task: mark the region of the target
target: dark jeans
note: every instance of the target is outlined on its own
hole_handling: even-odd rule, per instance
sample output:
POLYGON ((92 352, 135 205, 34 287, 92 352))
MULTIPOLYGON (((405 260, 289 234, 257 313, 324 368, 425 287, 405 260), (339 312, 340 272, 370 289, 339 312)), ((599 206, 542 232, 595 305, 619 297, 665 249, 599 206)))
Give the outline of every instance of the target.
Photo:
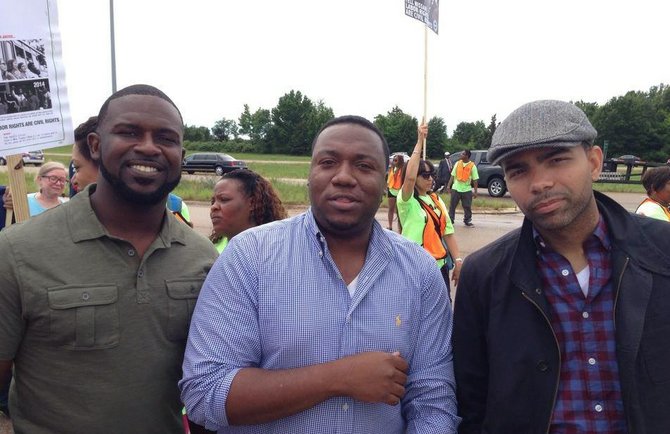
POLYGON ((450 288, 450 282, 449 271, 450 271, 447 265, 446 264, 440 268, 440 271, 447 288, 447 292, 450 302, 452 301, 451 297, 450 288))
POLYGON ((455 211, 459 201, 462 201, 462 204, 464 212, 464 222, 467 223, 471 222, 472 218, 472 206, 473 192, 471 191, 461 193, 456 191, 452 189, 451 193, 449 211, 449 216, 453 224, 455 220, 455 211))

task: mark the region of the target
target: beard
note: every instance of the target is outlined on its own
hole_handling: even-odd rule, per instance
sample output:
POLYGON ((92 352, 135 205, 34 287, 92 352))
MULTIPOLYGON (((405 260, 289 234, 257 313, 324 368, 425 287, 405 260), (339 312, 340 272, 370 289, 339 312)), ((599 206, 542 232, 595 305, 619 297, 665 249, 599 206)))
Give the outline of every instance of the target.
POLYGON ((100 172, 116 193, 125 200, 130 203, 138 205, 155 205, 165 200, 169 193, 179 184, 181 177, 181 170, 175 180, 169 180, 163 184, 155 191, 148 193, 140 193, 133 190, 122 180, 107 170, 101 158, 100 161, 100 172))

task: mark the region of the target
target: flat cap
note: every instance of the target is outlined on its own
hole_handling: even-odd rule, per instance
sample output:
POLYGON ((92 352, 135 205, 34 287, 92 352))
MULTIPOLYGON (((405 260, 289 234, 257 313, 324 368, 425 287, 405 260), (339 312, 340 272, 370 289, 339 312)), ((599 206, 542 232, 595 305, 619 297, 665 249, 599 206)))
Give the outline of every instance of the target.
POLYGON ((586 142, 592 145, 597 133, 584 112, 576 106, 566 102, 554 100, 541 100, 525 104, 513 111, 497 128, 492 138, 492 142, 488 152, 488 160, 495 164, 507 157, 518 152, 539 147, 571 147, 586 142))

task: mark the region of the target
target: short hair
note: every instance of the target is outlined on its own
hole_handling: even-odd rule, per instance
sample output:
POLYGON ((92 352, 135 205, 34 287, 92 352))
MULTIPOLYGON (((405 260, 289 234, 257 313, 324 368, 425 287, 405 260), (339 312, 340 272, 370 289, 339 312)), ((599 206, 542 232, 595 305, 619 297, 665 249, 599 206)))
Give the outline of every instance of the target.
POLYGON ((646 191, 649 197, 653 191, 658 191, 662 189, 670 180, 670 166, 661 166, 648 169, 643 175, 641 179, 643 185, 646 191))
POLYGON ((97 167, 98 162, 93 159, 90 153, 90 149, 87 142, 87 137, 90 133, 95 132, 98 122, 97 123, 98 117, 96 116, 92 116, 87 120, 76 128, 74 132, 75 143, 74 144, 80 154, 88 161, 93 162, 97 167))
POLYGON ((381 130, 373 123, 363 117, 354 115, 344 115, 331 119, 322 126, 314 137, 311 148, 312 153, 313 153, 316 142, 321 133, 326 129, 332 126, 342 124, 353 124, 361 126, 375 133, 381 139, 384 155, 385 169, 388 169, 388 163, 390 152, 388 144, 381 130))
POLYGON ((287 213, 278 195, 272 186, 267 180, 257 173, 247 169, 237 169, 223 175, 220 180, 229 179, 240 181, 244 194, 251 199, 251 217, 256 225, 260 225, 274 221, 283 219, 287 217, 287 213))
POLYGON ((98 114, 98 125, 102 124, 107 113, 109 103, 113 100, 126 96, 133 95, 141 95, 154 96, 162 99, 168 102, 177 110, 183 127, 183 118, 176 104, 163 92, 157 88, 146 84, 136 84, 124 88, 112 94, 102 105, 98 114))
POLYGON ((467 149, 465 149, 464 148, 463 153, 465 153, 469 159, 471 156, 471 150, 467 149))
POLYGON ((43 176, 47 176, 45 175, 55 169, 61 169, 65 171, 67 174, 67 170, 66 168, 62 163, 55 161, 50 161, 43 164, 38 171, 35 180, 36 180, 43 176))

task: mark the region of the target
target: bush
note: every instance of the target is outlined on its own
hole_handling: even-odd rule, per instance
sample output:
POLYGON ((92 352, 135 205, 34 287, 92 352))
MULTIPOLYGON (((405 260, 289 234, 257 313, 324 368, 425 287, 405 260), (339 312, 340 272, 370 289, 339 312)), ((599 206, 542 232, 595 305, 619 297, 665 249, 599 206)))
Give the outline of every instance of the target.
POLYGON ((235 140, 223 141, 210 141, 206 142, 184 141, 184 147, 187 151, 200 152, 212 152, 235 153, 257 153, 261 151, 261 147, 249 141, 241 139, 233 139, 235 140))

